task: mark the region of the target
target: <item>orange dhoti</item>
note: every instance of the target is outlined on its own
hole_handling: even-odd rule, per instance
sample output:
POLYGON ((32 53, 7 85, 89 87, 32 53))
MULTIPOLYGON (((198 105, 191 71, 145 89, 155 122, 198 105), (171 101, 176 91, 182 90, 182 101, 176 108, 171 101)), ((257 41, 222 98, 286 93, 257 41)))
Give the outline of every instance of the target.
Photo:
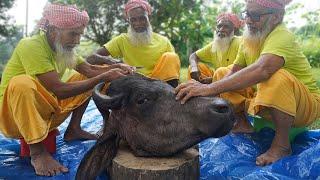
POLYGON ((169 81, 175 79, 179 79, 180 75, 180 60, 178 55, 174 53, 170 52, 166 52, 160 57, 158 61, 150 75, 148 75, 148 77, 161 80, 164 81, 169 81))
MULTIPOLYGON (((214 74, 214 69, 213 71, 210 67, 203 63, 198 63, 198 67, 200 74, 200 80, 210 78, 212 78, 214 74)), ((191 68, 189 65, 187 79, 190 80, 191 80, 191 68)))
MULTIPOLYGON (((235 107, 236 112, 246 111, 250 114, 255 115, 260 112, 263 108, 270 107, 274 108, 280 111, 290 115, 295 118, 293 125, 295 127, 301 127, 308 126, 318 118, 320 117, 320 95, 315 93, 311 93, 308 88, 289 72, 283 69, 280 69, 267 80, 257 84, 257 91, 253 94, 252 88, 248 88, 243 90, 231 92, 223 93, 220 96, 230 101, 235 107)), ((215 72, 214 79, 217 80, 221 79, 231 71, 227 68, 220 68, 215 72)))
MULTIPOLYGON (((39 81, 32 77, 27 75, 20 75, 12 78, 9 83, 5 91, 2 104, 0 106, 0 130, 6 137, 19 139, 22 138, 29 144, 39 143, 45 139, 50 131, 56 128, 69 116, 72 111, 88 100, 91 96, 91 92, 89 91, 80 95, 62 100, 59 100, 43 87, 39 81)), ((86 77, 77 73, 70 78, 68 82, 85 80, 86 77)))

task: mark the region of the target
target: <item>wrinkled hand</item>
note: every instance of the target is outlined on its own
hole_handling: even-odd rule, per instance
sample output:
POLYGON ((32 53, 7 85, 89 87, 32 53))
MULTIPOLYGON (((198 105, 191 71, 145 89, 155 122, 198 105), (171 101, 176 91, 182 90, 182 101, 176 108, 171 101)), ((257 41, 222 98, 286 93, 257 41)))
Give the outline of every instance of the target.
POLYGON ((103 74, 105 78, 104 78, 106 82, 110 82, 121 77, 123 77, 127 75, 128 75, 128 71, 127 73, 125 70, 118 68, 114 68, 104 73, 103 74))
POLYGON ((111 65, 111 67, 112 69, 117 68, 122 70, 126 73, 124 74, 133 74, 136 70, 136 68, 132 66, 122 63, 117 63, 119 64, 115 64, 111 65))
POLYGON ((176 99, 177 100, 181 100, 181 104, 183 104, 192 97, 201 96, 206 96, 213 95, 212 91, 209 85, 207 84, 203 84, 199 82, 194 80, 191 80, 186 83, 184 83, 180 84, 176 89, 175 87, 176 99))
POLYGON ((200 75, 201 75, 199 71, 195 71, 190 73, 191 78, 195 80, 200 82, 200 75))

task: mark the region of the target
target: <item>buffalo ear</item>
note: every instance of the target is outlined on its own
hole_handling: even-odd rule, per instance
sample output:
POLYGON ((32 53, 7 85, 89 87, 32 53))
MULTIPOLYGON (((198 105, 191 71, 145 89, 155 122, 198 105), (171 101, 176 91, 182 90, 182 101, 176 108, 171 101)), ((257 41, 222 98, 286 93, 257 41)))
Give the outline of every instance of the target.
POLYGON ((86 154, 82 160, 78 168, 76 175, 76 180, 93 180, 102 172, 107 170, 107 168, 110 168, 113 159, 116 155, 118 149, 119 143, 119 138, 118 136, 114 134, 110 134, 103 137, 103 139, 97 142, 86 154))

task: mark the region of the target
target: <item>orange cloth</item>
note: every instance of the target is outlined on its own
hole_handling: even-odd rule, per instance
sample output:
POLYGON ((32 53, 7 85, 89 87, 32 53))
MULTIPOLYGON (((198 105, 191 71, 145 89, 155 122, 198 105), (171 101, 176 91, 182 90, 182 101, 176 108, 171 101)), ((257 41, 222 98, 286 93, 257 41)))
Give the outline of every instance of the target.
MULTIPOLYGON (((214 70, 210 69, 209 66, 205 65, 207 64, 202 63, 198 63, 198 68, 200 72, 200 81, 201 79, 212 78, 214 74, 214 70)), ((187 79, 190 80, 191 80, 191 68, 189 65, 187 79)))
MULTIPOLYGON (((19 139, 22 138, 29 144, 39 143, 46 138, 49 132, 56 128, 68 117, 71 112, 85 102, 91 95, 90 91, 74 97, 68 98, 63 100, 59 100, 43 87, 39 81, 28 75, 19 75, 12 78, 9 82, 8 86, 5 91, 2 104, 0 106, 0 130, 6 137, 19 139)), ((68 82, 84 80, 86 77, 77 73, 70 78, 68 82)))
POLYGON ((179 79, 180 75, 180 60, 178 55, 174 53, 170 52, 166 52, 160 57, 151 74, 149 77, 151 78, 167 81, 175 79, 179 79))
MULTIPOLYGON (((257 84, 257 90, 253 96, 253 88, 248 88, 244 90, 231 92, 222 93, 220 96, 223 98, 228 99, 231 103, 235 105, 236 112, 246 111, 250 114, 256 115, 259 111, 266 107, 271 107, 279 110, 290 115, 295 117, 294 124, 295 127, 301 127, 309 125, 313 122, 320 117, 320 96, 315 93, 311 93, 306 86, 302 83, 290 73, 284 69, 280 69, 269 79, 261 83, 257 84)), ((214 75, 214 79, 218 80, 223 78, 230 70, 226 68, 219 68, 214 75)))

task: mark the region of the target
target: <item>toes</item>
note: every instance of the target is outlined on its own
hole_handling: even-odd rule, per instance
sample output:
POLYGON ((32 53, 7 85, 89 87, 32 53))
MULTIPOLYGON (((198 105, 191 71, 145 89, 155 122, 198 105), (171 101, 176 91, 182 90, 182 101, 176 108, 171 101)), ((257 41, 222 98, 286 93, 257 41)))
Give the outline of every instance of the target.
POLYGON ((68 168, 64 167, 65 166, 60 166, 59 170, 61 171, 59 172, 66 173, 69 171, 68 168))

